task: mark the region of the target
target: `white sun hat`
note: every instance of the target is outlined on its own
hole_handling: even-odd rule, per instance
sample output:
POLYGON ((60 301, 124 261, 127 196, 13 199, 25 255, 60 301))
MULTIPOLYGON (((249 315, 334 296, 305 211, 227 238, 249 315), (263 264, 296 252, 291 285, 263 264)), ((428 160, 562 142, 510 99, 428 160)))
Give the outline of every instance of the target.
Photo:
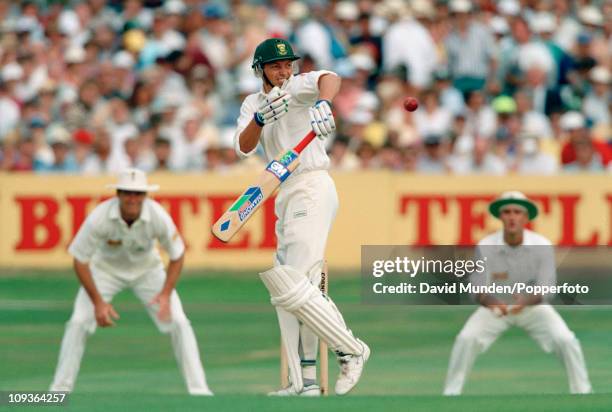
POLYGON ((108 188, 119 190, 138 192, 147 192, 156 191, 159 189, 159 185, 149 185, 148 183, 146 174, 141 170, 134 168, 127 168, 120 173, 116 184, 107 185, 108 188))

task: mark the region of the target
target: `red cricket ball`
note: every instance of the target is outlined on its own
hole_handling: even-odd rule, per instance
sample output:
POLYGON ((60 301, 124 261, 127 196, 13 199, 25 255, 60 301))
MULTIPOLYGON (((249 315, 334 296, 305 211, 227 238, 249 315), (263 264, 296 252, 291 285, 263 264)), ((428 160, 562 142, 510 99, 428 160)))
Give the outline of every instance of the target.
POLYGON ((405 110, 411 112, 415 111, 418 107, 418 100, 413 97, 407 97, 404 101, 404 106, 405 110))

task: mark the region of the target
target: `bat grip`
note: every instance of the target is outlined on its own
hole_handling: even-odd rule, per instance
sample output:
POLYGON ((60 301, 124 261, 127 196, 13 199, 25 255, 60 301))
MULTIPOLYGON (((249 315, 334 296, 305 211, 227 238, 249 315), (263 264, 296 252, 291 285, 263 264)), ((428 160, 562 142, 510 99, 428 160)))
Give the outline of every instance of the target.
POLYGON ((316 135, 314 131, 310 131, 293 149, 296 153, 300 154, 310 143, 314 138, 316 135))

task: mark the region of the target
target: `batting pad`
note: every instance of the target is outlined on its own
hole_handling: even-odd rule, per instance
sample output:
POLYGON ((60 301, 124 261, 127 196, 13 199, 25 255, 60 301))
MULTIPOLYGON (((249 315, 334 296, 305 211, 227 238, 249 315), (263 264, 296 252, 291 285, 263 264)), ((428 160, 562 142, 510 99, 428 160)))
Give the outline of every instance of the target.
POLYGON ((279 306, 276 307, 276 308, 283 345, 287 359, 290 381, 297 393, 301 392, 303 388, 303 383, 300 359, 300 356, 298 352, 300 333, 300 329, 299 322, 293 314, 289 313, 279 306))
POLYGON ((271 296, 271 301, 274 306, 280 307, 293 314, 323 340, 327 343, 332 350, 346 354, 360 355, 363 349, 357 340, 347 328, 340 314, 331 301, 328 301, 318 289, 312 285, 306 275, 299 272, 291 266, 284 265, 275 267, 259 274, 271 296))

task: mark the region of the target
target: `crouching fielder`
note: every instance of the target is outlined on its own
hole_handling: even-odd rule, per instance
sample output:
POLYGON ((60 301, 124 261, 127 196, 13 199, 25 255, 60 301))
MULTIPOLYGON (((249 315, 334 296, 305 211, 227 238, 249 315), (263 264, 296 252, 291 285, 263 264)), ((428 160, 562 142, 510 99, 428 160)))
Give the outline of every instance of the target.
MULTIPOLYGON (((502 296, 480 294, 476 297, 482 306, 473 313, 457 337, 452 350, 444 391, 445 395, 460 395, 467 376, 477 356, 488 348, 508 327, 515 326, 523 329, 535 340, 545 352, 555 352, 565 368, 571 393, 588 393, 592 391, 580 343, 555 309, 546 303, 546 296, 522 294, 514 296, 510 303, 502 296)), ((479 242, 478 249, 481 258, 487 259, 485 273, 472 275, 472 285, 510 285, 518 283, 547 286, 556 284, 556 274, 553 247, 548 239, 525 228, 526 224, 537 216, 537 207, 520 192, 507 192, 490 204, 489 210, 492 215, 502 220, 504 229, 486 237, 479 242)))
POLYGON ((325 150, 324 140, 334 134, 335 125, 330 103, 340 88, 340 78, 334 73, 327 71, 315 71, 297 75, 295 63, 298 59, 289 43, 281 39, 268 39, 260 44, 255 51, 252 68, 263 83, 261 91, 247 96, 242 105, 235 138, 235 151, 242 157, 252 155, 260 143, 268 160, 292 148, 310 131, 314 130, 319 138, 312 142, 301 154, 299 166, 281 186, 275 204, 277 245, 276 266, 260 275, 269 292, 277 312, 281 334, 288 361, 290 386, 270 395, 289 396, 294 395, 317 396, 320 392, 316 379, 317 337, 323 339, 337 354, 341 369, 335 388, 337 394, 345 394, 353 388, 359 379, 370 352, 366 344, 353 336, 333 302, 318 289, 327 238, 338 207, 338 199, 334 183, 328 173, 329 159, 325 150))
POLYGON ((61 346, 57 367, 50 391, 72 391, 75 383, 84 351, 87 337, 95 331, 97 325, 103 327, 113 326, 119 316, 111 304, 114 295, 127 288, 131 288, 143 304, 160 331, 171 335, 174 352, 189 393, 193 395, 211 395, 201 363, 197 342, 190 323, 183 310, 178 294, 174 289, 182 267, 185 247, 170 216, 156 201, 147 198, 147 192, 157 190, 158 185, 148 185, 146 175, 138 169, 127 169, 120 174, 118 184, 110 186, 118 191, 116 196, 98 205, 87 218, 79 230, 68 250, 74 258, 74 268, 82 286, 78 292, 71 317, 67 324, 61 346), (166 273, 155 246, 156 239, 169 255, 170 262, 166 273))

